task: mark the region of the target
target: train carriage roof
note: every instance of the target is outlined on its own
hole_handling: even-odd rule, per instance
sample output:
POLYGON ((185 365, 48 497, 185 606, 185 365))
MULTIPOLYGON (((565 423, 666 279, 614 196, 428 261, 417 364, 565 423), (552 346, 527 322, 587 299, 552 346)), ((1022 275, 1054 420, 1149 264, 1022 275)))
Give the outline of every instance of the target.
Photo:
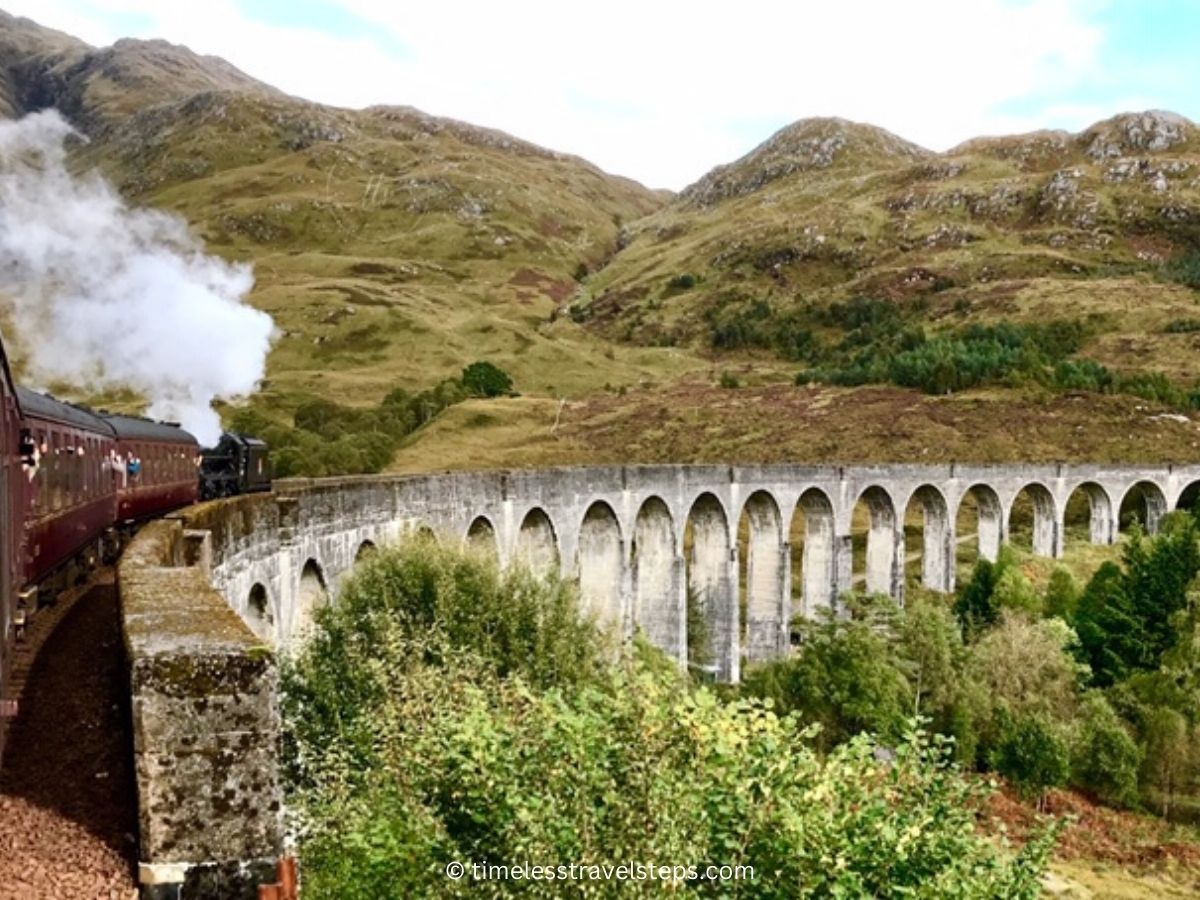
POLYGON ((24 419, 35 419, 48 420, 98 433, 110 438, 114 437, 116 433, 113 427, 99 416, 85 409, 17 385, 16 391, 24 419))
POLYGON ((148 419, 131 416, 105 414, 101 417, 112 427, 118 439, 133 440, 159 441, 186 444, 193 447, 197 446, 197 440, 193 435, 176 425, 158 422, 148 419))

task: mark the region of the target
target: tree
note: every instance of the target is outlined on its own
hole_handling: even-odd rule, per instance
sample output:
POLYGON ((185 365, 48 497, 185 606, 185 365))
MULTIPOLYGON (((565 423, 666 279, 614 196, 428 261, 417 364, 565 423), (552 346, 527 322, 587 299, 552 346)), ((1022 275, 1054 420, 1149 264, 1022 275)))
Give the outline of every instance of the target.
POLYGON ((978 743, 974 709, 981 704, 977 695, 979 686, 964 670, 965 652, 959 625, 947 604, 932 600, 915 600, 906 607, 900 629, 899 654, 912 691, 914 715, 926 716, 935 732, 955 737, 955 757, 968 766, 974 763, 978 743))
POLYGON ((1067 741, 1049 718, 1039 714, 1024 714, 1014 719, 1004 717, 999 741, 989 757, 989 762, 995 770, 1012 781, 1024 797, 1037 799, 1038 810, 1043 809, 1047 789, 1066 783, 1070 770, 1070 756, 1067 741))
POLYGON ((981 558, 976 564, 970 580, 963 587, 954 606, 954 611, 960 622, 965 638, 971 640, 981 632, 995 623, 999 617, 1000 608, 994 597, 994 593, 999 574, 997 564, 981 558))
POLYGON ((1194 519, 1182 512, 1163 517, 1158 536, 1148 540, 1136 532, 1125 551, 1124 562, 1127 573, 1125 589, 1134 616, 1138 619, 1145 641, 1145 653, 1139 662, 1143 668, 1156 668, 1160 656, 1171 646, 1175 637, 1171 624, 1172 616, 1186 607, 1188 587, 1200 571, 1200 536, 1194 519))
POLYGON ((1196 755, 1193 749, 1190 730, 1184 716, 1172 708, 1159 706, 1144 710, 1142 717, 1143 744, 1145 760, 1143 770, 1148 782, 1159 791, 1161 798, 1161 813, 1164 818, 1168 817, 1177 791, 1188 784, 1196 771, 1196 755))
POLYGON ((1138 773, 1142 760, 1142 752, 1113 708, 1099 691, 1090 691, 1085 695, 1078 734, 1074 743, 1072 763, 1072 778, 1074 783, 1110 805, 1129 807, 1137 801, 1138 773))
POLYGON ((1089 672, 1071 653, 1076 638, 1068 625, 1057 619, 1032 620, 1019 613, 1005 610, 999 623, 970 648, 967 668, 968 676, 982 684, 987 706, 979 712, 983 748, 985 752, 995 747, 1003 737, 1004 722, 1020 720, 1031 715, 1041 716, 1049 721, 1069 721, 1075 716, 1080 688, 1089 672))
POLYGON ((1080 594, 1080 586, 1069 570, 1061 566, 1056 566, 1052 572, 1048 584, 1044 604, 1044 611, 1047 616, 1058 617, 1069 623, 1073 621, 1080 594))
POLYGON ((484 361, 479 361, 471 364, 462 370, 461 384, 469 394, 481 397, 495 397, 513 393, 513 382, 511 376, 490 362, 484 361))
POLYGON ((1025 576, 1014 562, 1002 559, 999 568, 999 576, 996 581, 993 592, 993 603, 1001 609, 1006 609, 1022 611, 1032 616, 1042 616, 1043 606, 1042 599, 1025 576))
POLYGON ((1091 667, 1093 685, 1106 687, 1122 680, 1134 669, 1148 667, 1151 655, 1141 622, 1127 593, 1124 573, 1116 563, 1109 561, 1101 565, 1087 585, 1079 601, 1073 624, 1079 639, 1080 655, 1091 667))

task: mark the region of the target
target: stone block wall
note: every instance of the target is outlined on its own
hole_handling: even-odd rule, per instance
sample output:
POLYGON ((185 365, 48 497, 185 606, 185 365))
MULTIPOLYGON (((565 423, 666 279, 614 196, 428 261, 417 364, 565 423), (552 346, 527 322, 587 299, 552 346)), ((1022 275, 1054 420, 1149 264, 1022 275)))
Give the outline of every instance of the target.
POLYGON ((190 554, 181 519, 175 518, 148 524, 125 552, 118 570, 124 635, 129 663, 139 814, 139 877, 143 900, 254 900, 259 883, 272 881, 276 863, 283 850, 282 800, 278 766, 280 728, 276 658, 214 589, 202 564, 205 554, 190 554), (189 557, 202 562, 187 566, 189 557))

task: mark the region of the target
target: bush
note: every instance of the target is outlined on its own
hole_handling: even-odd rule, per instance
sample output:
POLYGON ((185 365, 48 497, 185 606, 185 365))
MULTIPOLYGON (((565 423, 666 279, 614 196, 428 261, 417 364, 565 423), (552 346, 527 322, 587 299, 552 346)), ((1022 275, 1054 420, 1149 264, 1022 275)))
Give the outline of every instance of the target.
POLYGON ((493 397, 513 394, 513 382, 511 377, 505 372, 490 362, 480 361, 471 364, 462 370, 461 383, 468 394, 481 397, 493 397))
POLYGON ((719 386, 726 389, 735 389, 741 387, 741 382, 735 373, 727 370, 722 370, 719 380, 719 386))
POLYGON ((1200 291, 1200 251, 1193 250, 1189 253, 1176 258, 1167 263, 1163 269, 1163 275, 1169 280, 1183 284, 1200 291))
POLYGON ((1018 611, 1034 617, 1041 616, 1043 611, 1043 601, 1028 579, 1014 562, 1003 559, 1012 552, 1006 547, 1002 554, 1001 564, 998 566, 999 574, 994 587, 992 600, 999 608, 1018 611))
POLYGON ((339 746, 365 766, 374 754, 377 724, 364 717, 385 701, 395 679, 414 666, 464 648, 501 676, 520 673, 531 685, 543 687, 584 682, 601 669, 606 639, 579 616, 574 590, 562 581, 540 579, 519 568, 502 575, 490 560, 450 549, 429 538, 415 538, 375 553, 344 583, 337 603, 317 610, 314 635, 286 675, 286 695, 295 744, 311 747, 339 746))
MULTIPOLYGON (((603 664, 587 627, 565 617, 575 606, 565 585, 500 575, 493 564, 418 540, 381 552, 351 578, 339 603, 319 611, 311 640, 284 672, 290 807, 296 820, 308 896, 351 900, 417 896, 476 897, 481 884, 443 874, 449 861, 610 865, 632 861, 753 866, 752 882, 690 882, 700 896, 724 896, 727 888, 765 898, 848 896, 1035 897, 1053 835, 1044 832, 1017 854, 976 831, 976 814, 988 786, 962 779, 948 764, 945 742, 905 727, 896 735, 893 761, 880 763, 874 742, 861 734, 822 757, 797 718, 780 716, 763 700, 723 701, 706 688, 693 688, 661 654, 643 649, 603 664)), ((565 893, 560 882, 495 880, 488 885, 490 896, 553 897, 565 893)), ((658 879, 623 884, 591 882, 588 896, 660 896, 664 884, 658 879)))
POLYGON ((707 312, 706 316, 711 332, 711 342, 714 349, 731 350, 745 348, 771 349, 784 358, 792 360, 812 359, 819 351, 815 337, 803 313, 796 309, 784 312, 775 310, 766 300, 734 303, 732 298, 725 298, 720 304, 707 312))
MULTIPOLYGON (((885 743, 899 739, 914 705, 910 684, 890 643, 895 636, 891 628, 869 617, 845 619, 830 613, 815 621, 800 620, 792 626, 800 635, 802 652, 749 670, 743 677, 743 693, 768 700, 782 713, 797 713, 804 722, 819 724, 818 745, 826 750, 863 731, 879 736, 885 743)), ((882 597, 877 603, 891 603, 882 597)))
POLYGON ((1062 566, 1055 566, 1048 583, 1044 603, 1046 616, 1061 618, 1068 623, 1072 623, 1079 600, 1080 594, 1079 585, 1070 571, 1062 566))
POLYGON ((1093 360, 1083 359, 1077 360, 1072 359, 1060 361, 1054 370, 1054 383, 1059 389, 1087 391, 1106 393, 1113 389, 1116 379, 1107 367, 1093 360))
POLYGON ((684 273, 670 278, 664 292, 664 296, 670 296, 679 293, 689 291, 698 285, 701 280, 698 276, 690 273, 684 273))
MULTIPOLYGON (((414 395, 399 387, 388 393, 377 407, 346 406, 323 398, 305 397, 296 407, 291 428, 279 424, 253 408, 238 409, 230 418, 229 427, 233 430, 259 436, 269 444, 276 475, 280 477, 299 476, 316 477, 333 475, 377 473, 387 466, 400 442, 413 431, 431 421, 445 409, 466 399, 470 394, 462 382, 456 379, 445 379, 434 387, 414 395)), ((478 363, 467 369, 474 385, 502 383, 508 376, 486 363, 478 363)))
POLYGON ((1164 329, 1165 333, 1179 334, 1200 332, 1200 319, 1194 318, 1184 318, 1171 321, 1164 329))
POLYGON ((1069 626, 1057 619, 1031 619, 1020 613, 1005 611, 996 625, 986 632, 970 647, 966 669, 967 679, 983 687, 978 697, 987 705, 977 711, 981 743, 985 757, 1004 740, 1005 723, 1017 722, 1028 716, 1041 717, 1047 721, 1067 723, 1073 720, 1077 712, 1079 692, 1090 672, 1072 656, 1077 639, 1069 626))
MULTIPOLYGON (((983 792, 946 769, 944 745, 912 733, 896 746, 895 763, 880 765, 871 740, 860 736, 823 759, 810 749, 794 720, 779 718, 759 703, 722 704, 705 690, 690 694, 636 670, 569 697, 556 692, 536 694, 518 680, 501 681, 454 660, 449 668, 411 672, 391 700, 388 766, 371 773, 359 790, 306 795, 302 801, 306 837, 301 847, 308 896, 346 898, 471 897, 481 890, 469 877, 453 882, 442 873, 450 860, 602 864, 666 860, 753 866, 755 878, 744 883, 692 882, 698 896, 727 896, 729 890, 761 898, 897 896, 925 897, 1036 897, 1049 845, 1044 835, 1014 857, 976 830, 975 813, 983 792)), ((575 892, 554 881, 494 881, 489 896, 556 897, 575 892)), ((659 881, 591 884, 591 896, 659 897, 665 885, 659 881)))

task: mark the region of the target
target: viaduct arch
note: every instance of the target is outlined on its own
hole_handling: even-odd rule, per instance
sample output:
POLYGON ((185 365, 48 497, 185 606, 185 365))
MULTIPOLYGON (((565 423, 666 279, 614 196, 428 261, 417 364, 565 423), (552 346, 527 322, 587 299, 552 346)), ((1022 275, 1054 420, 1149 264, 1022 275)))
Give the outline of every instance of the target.
POLYGON ((720 680, 737 681, 742 666, 786 653, 792 615, 837 608, 838 598, 853 589, 884 593, 903 603, 907 563, 919 564, 919 582, 934 591, 953 592, 959 528, 970 529, 981 557, 994 559, 1003 543, 1018 534, 1038 555, 1062 556, 1065 539, 1064 511, 1077 493, 1087 499, 1089 540, 1109 545, 1135 521, 1152 532, 1166 512, 1200 495, 1200 465, 1151 467, 1053 464, 1030 466, 630 466, 283 481, 273 495, 224 500, 220 508, 255 507, 258 527, 233 537, 218 518, 211 536, 212 583, 259 634, 274 628, 273 641, 285 645, 301 629, 320 595, 336 596, 339 579, 351 568, 360 550, 417 530, 428 530, 496 554, 504 565, 524 565, 578 580, 585 612, 629 637, 637 631, 688 665, 688 614, 704 616, 709 645, 700 664, 720 680), (865 507, 869 524, 864 547, 852 544, 854 508, 865 507), (272 616, 262 615, 262 596, 271 597, 272 616))

